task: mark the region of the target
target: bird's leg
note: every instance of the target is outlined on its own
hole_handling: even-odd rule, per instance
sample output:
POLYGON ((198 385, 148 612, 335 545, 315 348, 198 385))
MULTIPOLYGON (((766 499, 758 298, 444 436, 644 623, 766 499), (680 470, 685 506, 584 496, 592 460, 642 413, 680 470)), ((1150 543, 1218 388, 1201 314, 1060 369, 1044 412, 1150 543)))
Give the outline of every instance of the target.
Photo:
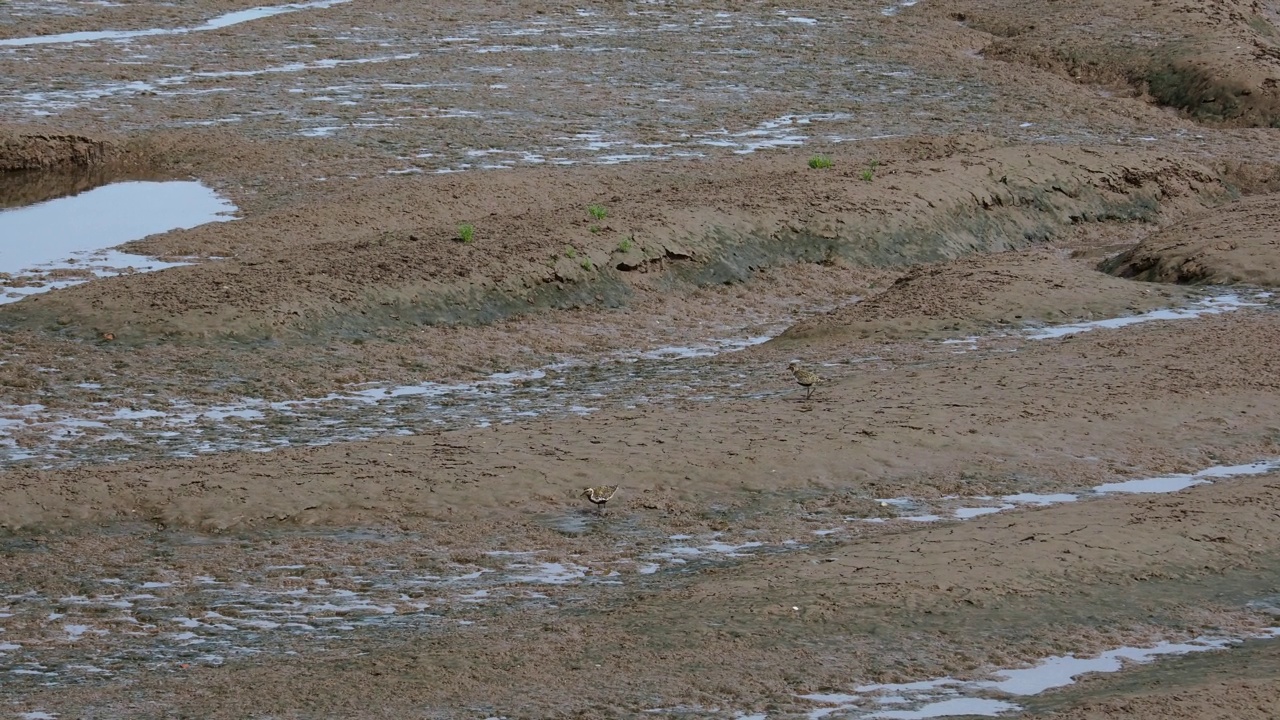
POLYGON ((806 400, 810 399, 811 395, 813 391, 813 387, 812 385, 807 388, 806 399, 806 400))

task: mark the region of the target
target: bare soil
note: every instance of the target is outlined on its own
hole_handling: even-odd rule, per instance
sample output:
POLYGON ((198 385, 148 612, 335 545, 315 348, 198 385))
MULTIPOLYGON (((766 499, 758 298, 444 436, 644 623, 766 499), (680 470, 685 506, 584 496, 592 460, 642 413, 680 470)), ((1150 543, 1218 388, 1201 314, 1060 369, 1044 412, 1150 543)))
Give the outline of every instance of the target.
POLYGON ((1240 283, 1269 287, 1277 286, 1277 265, 1280 257, 1276 202, 1275 197, 1263 195, 1234 202, 1190 220, 1187 224, 1154 234, 1108 262, 1105 267, 1117 276, 1157 282, 1233 284, 1240 283))
POLYGON ((843 306, 789 327, 775 342, 784 343, 829 335, 852 335, 862 338, 891 338, 914 335, 939 336, 981 332, 1034 323, 1088 320, 1141 312, 1172 305, 1186 298, 1181 288, 1152 287, 1117 280, 1069 257, 1066 250, 1041 249, 966 258, 960 261, 918 267, 896 279, 891 286, 855 304, 843 306))
MULTIPOLYGON (((834 706, 804 695, 849 695, 865 683, 977 678, 1051 657, 1197 637, 1251 637, 1275 624, 1280 567, 1280 485, 1271 465, 1235 477, 1198 476, 1179 492, 1096 492, 1097 486, 1280 458, 1280 344, 1275 207, 1280 190, 1278 19, 1265 2, 1065 3, 1048 0, 923 0, 919 3, 469 4, 369 0, 311 5, 216 28, 204 23, 257 3, 205 0, 184 4, 11 2, 0 15, 0 208, 18 208, 122 180, 197 178, 238 203, 240 218, 142 238, 122 249, 193 264, 91 281, 0 306, 0 689, 12 712, 75 717, 802 717, 834 706), (54 33, 155 30, 125 39, 25 42, 54 33), (786 368, 795 359, 822 377, 809 400, 786 368), (602 513, 580 495, 600 483, 622 487, 602 513), (1041 340, 1036 332, 1069 322, 1077 332, 1041 340)), ((1032 718, 1276 717, 1275 639, 1156 662, 1033 696, 1001 696, 1032 718)), ((866 699, 831 716, 862 717, 876 708, 866 699)))

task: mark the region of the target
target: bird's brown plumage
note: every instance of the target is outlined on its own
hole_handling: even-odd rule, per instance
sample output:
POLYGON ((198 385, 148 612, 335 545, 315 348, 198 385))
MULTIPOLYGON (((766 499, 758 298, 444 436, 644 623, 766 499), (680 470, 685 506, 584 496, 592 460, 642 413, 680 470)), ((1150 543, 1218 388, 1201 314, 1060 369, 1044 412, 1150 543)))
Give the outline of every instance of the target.
POLYGON ((605 504, 614 497, 620 486, 602 485, 585 488, 581 494, 589 500, 597 506, 603 513, 605 504))
POLYGON ((794 361, 788 366, 792 373, 797 383, 806 389, 806 399, 809 399, 813 391, 814 387, 822 382, 822 378, 815 373, 800 366, 799 361, 794 361))

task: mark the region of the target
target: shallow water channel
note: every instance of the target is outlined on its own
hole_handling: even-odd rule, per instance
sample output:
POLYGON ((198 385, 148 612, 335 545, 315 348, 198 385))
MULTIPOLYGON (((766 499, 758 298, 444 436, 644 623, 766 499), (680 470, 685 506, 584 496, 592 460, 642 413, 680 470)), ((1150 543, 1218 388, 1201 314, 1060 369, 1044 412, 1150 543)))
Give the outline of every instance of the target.
MULTIPOLYGON (((589 414, 602 408, 627 409, 657 403, 750 401, 794 394, 796 389, 776 366, 750 362, 706 362, 706 358, 761 344, 786 326, 785 321, 762 335, 730 335, 695 345, 621 353, 591 361, 572 358, 534 370, 495 374, 479 381, 392 386, 375 383, 338 389, 326 396, 280 401, 246 398, 216 405, 179 399, 162 408, 149 405, 121 408, 108 389, 98 388, 109 397, 75 413, 53 411, 39 404, 0 407, 0 467, 17 464, 52 467, 241 450, 268 452, 283 448, 452 429, 522 422, 534 418, 589 414)), ((970 352, 986 341, 1031 342, 1141 322, 1178 320, 1233 311, 1246 307, 1269 308, 1274 300, 1267 292, 1246 296, 1221 294, 1181 309, 1153 311, 1139 315, 964 339, 961 351, 952 340, 937 344, 947 352, 970 352)), ((844 358, 832 366, 853 366, 872 358, 844 358)))

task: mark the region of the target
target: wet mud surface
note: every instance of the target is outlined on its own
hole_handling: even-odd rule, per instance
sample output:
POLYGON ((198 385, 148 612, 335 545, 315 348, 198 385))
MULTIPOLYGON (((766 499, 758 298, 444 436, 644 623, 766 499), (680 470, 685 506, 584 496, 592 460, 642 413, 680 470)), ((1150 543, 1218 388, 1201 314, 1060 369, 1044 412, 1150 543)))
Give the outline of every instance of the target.
POLYGON ((190 3, 7 2, 0 11, 0 224, 38 218, 0 244, 0 696, 10 717, 520 717, 931 718, 1275 718, 1280 539, 1280 382, 1274 206, 1280 190, 1275 9, 1262 2, 1071 4, 1034 0, 808 3, 429 4, 376 0, 281 3, 214 0, 190 3), (39 214, 109 218, 107 210, 57 211, 118 193, 113 214, 158 216, 145 202, 179 212, 164 223, 74 245, 39 214), (180 186, 222 213, 186 213, 160 191, 180 186), (605 509, 589 505, 584 487, 620 485, 605 509), (793 360, 819 376, 810 393, 787 368, 793 360))

